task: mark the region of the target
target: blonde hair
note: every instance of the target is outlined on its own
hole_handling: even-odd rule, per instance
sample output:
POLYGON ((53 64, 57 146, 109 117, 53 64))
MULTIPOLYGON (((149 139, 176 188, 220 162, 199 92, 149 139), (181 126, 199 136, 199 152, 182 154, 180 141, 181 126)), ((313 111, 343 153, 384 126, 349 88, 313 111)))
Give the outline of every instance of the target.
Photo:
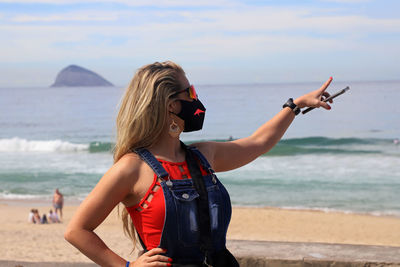
MULTIPOLYGON (((158 62, 144 66, 137 71, 126 90, 121 102, 116 122, 116 144, 114 150, 114 162, 117 162, 121 157, 135 148, 144 147, 150 147, 161 135, 167 119, 167 108, 172 96, 182 88, 179 76, 184 74, 183 69, 177 64, 170 61, 158 62)), ((136 231, 132 221, 126 209, 122 208, 121 216, 123 223, 124 232, 132 241, 134 250, 136 243, 136 231)))

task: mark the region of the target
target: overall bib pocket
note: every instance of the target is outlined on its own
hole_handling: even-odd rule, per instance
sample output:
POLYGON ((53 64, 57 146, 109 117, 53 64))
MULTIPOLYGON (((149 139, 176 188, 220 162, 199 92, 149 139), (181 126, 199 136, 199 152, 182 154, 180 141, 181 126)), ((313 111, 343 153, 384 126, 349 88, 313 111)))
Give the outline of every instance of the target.
POLYGON ((197 203, 197 199, 199 195, 193 186, 188 187, 184 187, 176 188, 172 188, 171 190, 175 205, 177 213, 177 217, 178 237, 183 246, 188 247, 194 246, 198 246, 199 238, 198 210, 197 203))
POLYGON ((224 232, 225 224, 225 213, 226 213, 223 208, 221 192, 218 186, 219 185, 214 185, 207 187, 207 190, 209 202, 210 217, 211 231, 214 238, 212 239, 217 240, 219 240, 224 237, 225 231, 224 232))

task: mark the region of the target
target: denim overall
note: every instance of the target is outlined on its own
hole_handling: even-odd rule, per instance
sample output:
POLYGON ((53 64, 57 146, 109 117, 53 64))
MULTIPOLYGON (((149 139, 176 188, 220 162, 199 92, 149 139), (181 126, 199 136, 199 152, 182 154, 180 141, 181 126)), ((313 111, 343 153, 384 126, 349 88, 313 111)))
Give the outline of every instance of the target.
MULTIPOLYGON (((173 259, 173 264, 183 265, 190 264, 201 266, 205 259, 204 253, 200 250, 199 235, 199 216, 197 208, 198 205, 196 200, 199 196, 193 184, 192 179, 170 180, 169 175, 158 161, 147 149, 139 148, 134 151, 149 165, 160 179, 165 201, 165 218, 161 241, 158 247, 168 250, 165 255, 173 259)), ((193 147, 187 147, 192 150, 204 169, 209 173, 203 177, 208 194, 212 242, 215 252, 225 248, 227 230, 231 217, 231 204, 229 195, 225 188, 215 175, 209 163, 197 148, 193 147)))

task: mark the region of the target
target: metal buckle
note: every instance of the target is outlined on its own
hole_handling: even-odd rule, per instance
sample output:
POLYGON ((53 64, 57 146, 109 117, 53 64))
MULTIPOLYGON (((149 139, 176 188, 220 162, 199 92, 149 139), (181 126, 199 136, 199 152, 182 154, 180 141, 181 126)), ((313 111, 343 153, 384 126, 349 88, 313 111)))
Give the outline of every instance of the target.
POLYGON ((205 257, 204 260, 203 265, 204 263, 204 266, 210 267, 214 267, 213 266, 207 263, 207 257, 205 257))
POLYGON ((168 188, 171 188, 173 185, 172 180, 171 182, 170 177, 169 174, 166 182, 166 186, 167 184, 168 188))
POLYGON ((216 184, 217 183, 217 179, 215 174, 212 172, 212 180, 213 184, 216 184))

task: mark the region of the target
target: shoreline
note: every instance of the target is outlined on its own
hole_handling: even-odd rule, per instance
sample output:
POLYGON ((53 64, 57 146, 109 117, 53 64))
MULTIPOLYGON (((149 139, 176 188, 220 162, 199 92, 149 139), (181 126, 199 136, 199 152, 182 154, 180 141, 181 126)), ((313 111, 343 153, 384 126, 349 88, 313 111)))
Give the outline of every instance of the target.
MULTIPOLYGON (((287 207, 280 207, 260 205, 232 205, 232 208, 237 209, 262 209, 279 210, 296 211, 313 212, 317 212, 329 214, 333 213, 353 215, 360 215, 376 217, 383 217, 400 219, 400 214, 385 214, 385 212, 379 212, 375 211, 369 212, 362 212, 356 211, 340 210, 328 208, 287 207)), ((51 198, 0 198, 0 205, 3 204, 11 206, 15 206, 28 207, 34 208, 34 206, 47 206, 51 205, 51 198)), ((83 200, 79 200, 78 198, 70 198, 66 197, 65 202, 70 206, 74 206, 78 207, 83 200)))
MULTIPOLYGON (((27 199, 19 198, 0 198, 0 205, 2 204, 11 206, 15 206, 28 207, 35 208, 32 206, 52 206, 52 197, 51 197, 47 199, 41 198, 25 198, 27 199)), ((79 206, 82 201, 81 201, 77 199, 73 199, 67 198, 64 202, 68 203, 68 206, 79 206)))

